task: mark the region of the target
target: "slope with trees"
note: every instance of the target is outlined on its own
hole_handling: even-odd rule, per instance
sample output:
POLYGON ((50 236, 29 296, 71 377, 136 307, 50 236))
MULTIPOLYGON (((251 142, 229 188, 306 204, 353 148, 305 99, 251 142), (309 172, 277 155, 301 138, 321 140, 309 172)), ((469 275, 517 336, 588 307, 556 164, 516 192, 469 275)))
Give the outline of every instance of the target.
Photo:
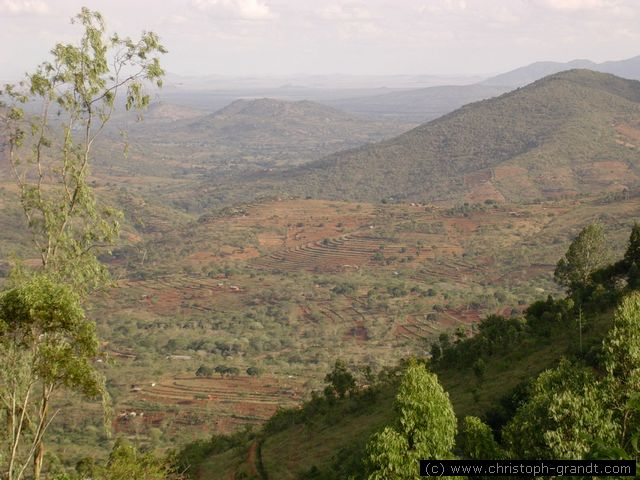
MULTIPOLYGON (((255 176, 241 184, 245 196, 262 192, 280 192, 324 198, 365 201, 429 201, 462 199, 526 202, 604 192, 634 191, 638 183, 637 146, 632 139, 640 124, 640 83, 586 70, 573 70, 544 78, 531 85, 493 99, 471 104, 441 118, 420 126, 391 140, 335 154, 304 166, 275 174, 255 176)), ((211 194, 231 192, 227 189, 209 185, 203 189, 211 194)))
MULTIPOLYGON (((465 458, 470 459, 529 458, 593 459, 604 458, 637 459, 640 424, 637 377, 640 370, 638 343, 640 336, 640 296, 630 283, 611 282, 612 275, 629 279, 631 268, 618 266, 612 273, 615 263, 597 266, 576 288, 589 293, 578 298, 579 305, 571 298, 547 299, 531 306, 521 319, 507 319, 493 316, 483 320, 476 336, 441 345, 446 353, 426 361, 433 373, 428 373, 423 365, 409 362, 381 373, 373 384, 365 388, 358 386, 343 397, 317 397, 299 410, 279 412, 251 441, 259 444, 261 472, 259 478, 300 478, 313 479, 346 478, 419 478, 416 458, 465 458), (589 348, 580 349, 575 335, 578 308, 583 308, 589 321, 585 342, 589 348), (459 434, 455 436, 456 424, 448 397, 460 423, 459 434), (478 359, 483 359, 485 366, 481 375, 476 367, 478 359)), ((243 462, 237 457, 245 451, 242 439, 222 453, 214 453, 204 443, 200 462, 195 464, 194 478, 205 478, 209 469, 232 465, 242 469, 243 462)), ((635 246, 636 229, 634 227, 623 259, 631 256, 635 246)), ((582 241, 584 230, 569 251, 589 250, 582 241)), ((599 228, 587 226, 585 231, 599 228)))

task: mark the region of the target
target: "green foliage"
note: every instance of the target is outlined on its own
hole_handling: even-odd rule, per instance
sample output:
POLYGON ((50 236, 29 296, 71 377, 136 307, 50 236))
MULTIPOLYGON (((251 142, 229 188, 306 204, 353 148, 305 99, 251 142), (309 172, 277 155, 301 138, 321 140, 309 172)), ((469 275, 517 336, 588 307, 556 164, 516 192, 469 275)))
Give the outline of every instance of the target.
POLYGON ((214 372, 220 374, 221 378, 225 376, 225 375, 230 376, 237 376, 240 372, 240 370, 236 367, 231 367, 224 365, 217 365, 213 370, 214 372))
POLYGON ((119 91, 125 90, 125 107, 140 109, 148 106, 149 98, 143 89, 143 82, 148 81, 160 86, 163 72, 157 55, 166 52, 155 33, 147 32, 137 41, 115 35, 107 37, 103 18, 99 13, 83 8, 73 21, 83 26, 84 32, 78 44, 57 44, 51 52, 53 59, 41 64, 37 70, 16 86, 7 86, 3 92, 9 106, 9 114, 0 118, 2 127, 9 140, 9 158, 19 190, 22 207, 43 268, 79 290, 86 291, 99 285, 107 279, 107 269, 96 259, 96 251, 109 249, 118 236, 120 213, 107 206, 99 205, 87 180, 90 170, 93 144, 112 116, 119 91), (25 115, 21 105, 28 102, 36 102, 42 108, 39 115, 25 115), (59 125, 50 125, 54 114, 59 125))
POLYGON ((67 285, 58 283, 46 276, 40 275, 0 295, 0 356, 8 367, 0 370, 0 402, 6 414, 2 419, 9 434, 0 445, 7 454, 0 457, 0 462, 6 470, 8 479, 21 478, 30 459, 34 458, 34 475, 38 476, 44 451, 42 441, 50 423, 49 412, 52 395, 60 389, 65 389, 78 392, 89 398, 102 396, 105 403, 108 397, 104 384, 104 378, 92 365, 98 353, 98 342, 94 324, 86 320, 77 294, 67 285))
POLYGON ((459 447, 462 451, 465 458, 472 459, 499 459, 504 458, 505 454, 500 447, 494 438, 491 428, 484 423, 477 417, 467 416, 464 420, 461 434, 459 447))
POLYGON ((210 367, 203 365, 202 365, 196 370, 195 375, 199 377, 212 377, 214 373, 214 370, 210 367))
POLYGON ((607 374, 606 383, 607 389, 612 393, 611 400, 613 410, 616 418, 621 426, 621 446, 632 454, 639 452, 640 412, 640 292, 634 292, 624 299, 616 309, 613 327, 604 341, 604 362, 607 374))
POLYGON ((325 380, 328 384, 328 391, 331 395, 335 394, 340 398, 344 398, 347 394, 355 389, 356 385, 355 379, 352 374, 348 370, 346 364, 341 360, 336 360, 333 370, 325 376, 325 380))
POLYGON ((27 282, 0 295, 0 341, 18 346, 26 351, 34 352, 34 374, 45 384, 55 388, 61 386, 79 391, 89 397, 93 397, 102 393, 104 379, 94 370, 93 361, 98 353, 98 344, 94 323, 87 321, 81 308, 79 296, 66 285, 57 283, 45 276, 37 276, 27 282))
POLYGON ((526 325, 521 318, 507 318, 497 315, 489 315, 480 322, 477 334, 469 338, 462 339, 456 343, 452 343, 449 334, 441 334, 437 343, 431 345, 432 364, 444 368, 450 368, 454 366, 463 367, 472 366, 480 378, 484 373, 483 358, 502 353, 506 350, 514 348, 526 335, 526 325))
POLYGON ((368 478, 377 480, 388 479, 419 479, 419 459, 449 458, 455 442, 456 428, 456 419, 448 395, 440 385, 435 375, 427 371, 423 364, 411 363, 407 369, 400 384, 396 398, 395 408, 399 416, 397 425, 387 427, 372 437, 367 446, 367 454, 371 473, 368 478))
POLYGON ((590 285, 592 274, 605 265, 607 261, 608 251, 603 225, 599 223, 592 223, 583 229, 571 243, 565 255, 558 263, 554 272, 554 278, 559 284, 567 289, 570 294, 576 293, 590 285))
POLYGON ((200 440, 186 444, 179 450, 172 455, 172 462, 173 470, 179 472, 184 472, 188 478, 196 478, 197 470, 199 466, 207 457, 246 445, 246 444, 256 436, 250 429, 243 429, 231 435, 213 435, 209 440, 200 440))
POLYGON ((7 85, 1 93, 6 108, 0 112, 0 134, 8 139, 8 154, 11 168, 18 188, 21 205, 41 267, 41 273, 31 278, 16 271, 13 280, 18 286, 2 295, 0 335, 4 345, 11 344, 6 355, 13 356, 15 346, 31 356, 32 363, 26 375, 24 363, 18 366, 9 389, 0 383, 0 395, 14 399, 20 397, 21 404, 10 404, 8 411, 10 453, 7 468, 9 480, 22 477, 26 469, 26 461, 33 457, 33 478, 40 479, 44 458, 44 435, 50 423, 50 403, 54 392, 61 388, 77 391, 89 397, 105 396, 104 381, 91 364, 99 352, 94 323, 86 321, 76 293, 85 294, 108 281, 108 270, 97 258, 97 252, 108 251, 118 235, 120 212, 98 203, 88 180, 92 158, 92 146, 112 116, 118 92, 125 90, 126 109, 140 109, 148 106, 149 98, 143 91, 143 82, 148 81, 160 86, 163 73, 157 55, 167 52, 153 32, 144 33, 138 42, 116 36, 107 37, 103 18, 99 13, 83 8, 73 20, 84 29, 78 45, 58 43, 51 52, 52 59, 43 63, 17 85, 7 85), (31 444, 18 467, 20 442, 30 433, 31 444), (41 107, 39 115, 24 114, 23 105, 28 103, 41 107), (26 383, 16 387, 16 379, 26 383))
MULTIPOLYGON (((118 438, 115 443, 104 465, 97 464, 93 458, 85 458, 76 465, 77 476, 70 477, 79 480, 91 479, 100 480, 129 480, 133 479, 156 480, 177 480, 182 477, 174 472, 167 461, 157 458, 153 454, 140 452, 133 444, 124 439, 118 438)), ((56 477, 56 480, 70 479, 69 476, 56 477)))
POLYGON ((513 453, 520 458, 540 458, 579 459, 584 458, 594 443, 599 442, 610 445, 615 445, 619 430, 604 400, 606 396, 602 387, 591 372, 581 367, 572 365, 567 361, 562 361, 557 368, 543 372, 533 385, 531 397, 527 403, 523 405, 503 432, 503 436, 513 453))

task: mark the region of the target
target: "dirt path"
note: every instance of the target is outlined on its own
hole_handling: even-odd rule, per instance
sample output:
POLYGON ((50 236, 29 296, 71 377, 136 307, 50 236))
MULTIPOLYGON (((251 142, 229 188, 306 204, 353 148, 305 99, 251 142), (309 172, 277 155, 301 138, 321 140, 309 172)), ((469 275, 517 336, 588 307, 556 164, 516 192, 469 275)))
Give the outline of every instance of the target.
POLYGON ((258 468, 257 470, 256 460, 258 448, 258 440, 254 440, 251 444, 248 451, 247 458, 247 463, 249 467, 249 472, 251 476, 255 477, 259 477, 258 468))

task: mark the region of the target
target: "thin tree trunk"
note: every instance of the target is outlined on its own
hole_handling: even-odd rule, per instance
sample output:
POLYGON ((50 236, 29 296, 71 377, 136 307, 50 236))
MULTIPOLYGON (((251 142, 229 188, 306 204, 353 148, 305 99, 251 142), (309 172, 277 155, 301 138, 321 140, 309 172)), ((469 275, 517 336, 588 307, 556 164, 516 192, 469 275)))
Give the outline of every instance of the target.
POLYGON ((45 386, 43 390, 42 402, 40 412, 40 423, 36 437, 35 442, 34 465, 34 480, 40 480, 44 457, 44 451, 45 451, 43 438, 45 429, 47 424, 47 420, 49 403, 49 399, 48 388, 45 386))

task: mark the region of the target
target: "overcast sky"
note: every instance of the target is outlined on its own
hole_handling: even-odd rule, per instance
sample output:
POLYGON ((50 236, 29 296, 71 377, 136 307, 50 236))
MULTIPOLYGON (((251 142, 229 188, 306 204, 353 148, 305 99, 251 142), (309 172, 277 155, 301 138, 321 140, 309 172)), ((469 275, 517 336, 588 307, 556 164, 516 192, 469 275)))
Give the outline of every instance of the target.
POLYGON ((0 0, 0 79, 8 79, 27 71, 46 57, 48 50, 58 41, 73 41, 79 33, 78 28, 70 25, 69 18, 84 5, 103 12, 110 30, 134 36, 145 29, 157 32, 170 52, 163 60, 167 70, 179 74, 265 75, 312 74, 482 74, 501 72, 539 60, 565 61, 577 58, 588 58, 595 61, 622 59, 640 54, 640 0, 182 0, 0 0))

